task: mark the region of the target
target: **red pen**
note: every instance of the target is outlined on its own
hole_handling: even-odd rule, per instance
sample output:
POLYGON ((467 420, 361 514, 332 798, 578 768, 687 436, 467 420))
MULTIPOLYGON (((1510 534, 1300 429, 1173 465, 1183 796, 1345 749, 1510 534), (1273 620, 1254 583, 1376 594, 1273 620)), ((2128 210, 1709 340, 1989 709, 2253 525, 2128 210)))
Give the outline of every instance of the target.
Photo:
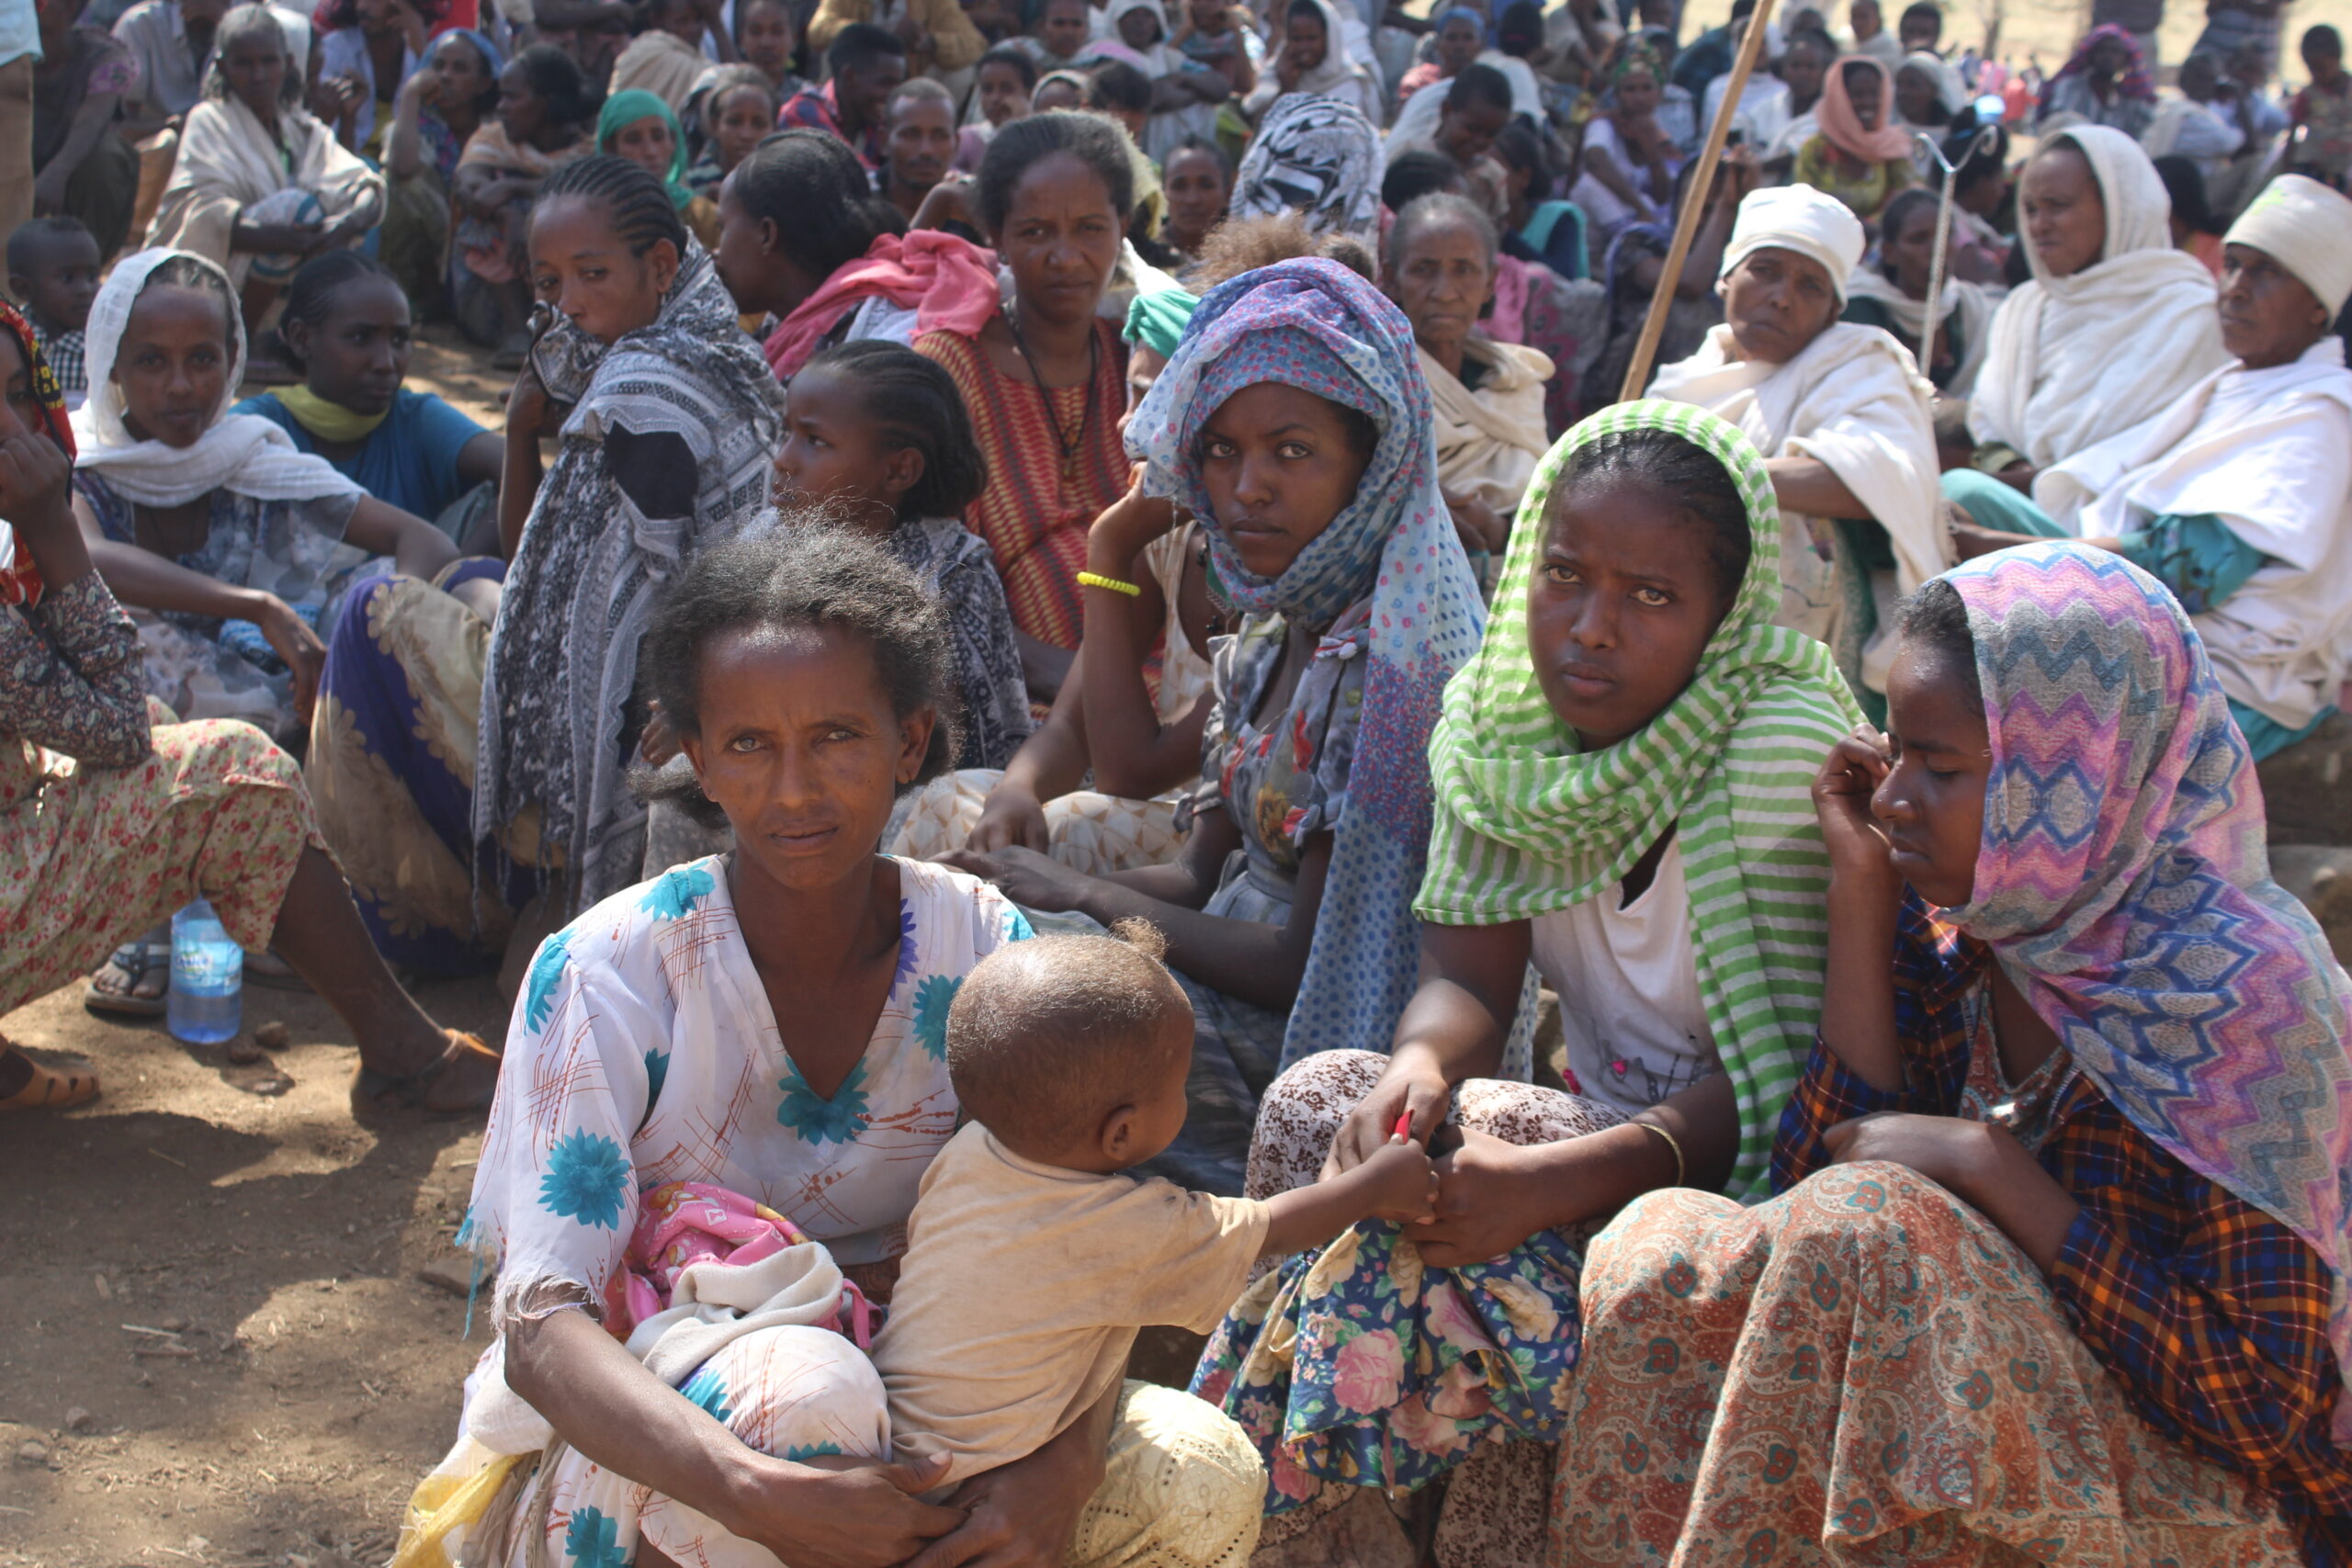
POLYGON ((1408 1136, 1410 1132, 1412 1118, 1409 1109, 1401 1114, 1392 1129, 1391 1137, 1408 1136))

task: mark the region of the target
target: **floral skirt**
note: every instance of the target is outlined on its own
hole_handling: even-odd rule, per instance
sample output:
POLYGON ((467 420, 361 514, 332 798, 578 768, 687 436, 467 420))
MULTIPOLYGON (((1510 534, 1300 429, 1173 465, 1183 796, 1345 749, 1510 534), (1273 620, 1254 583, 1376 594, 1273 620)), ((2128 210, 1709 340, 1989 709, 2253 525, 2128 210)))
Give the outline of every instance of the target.
POLYGON ((2071 1331, 2036 1269, 1997 1228, 1933 1183, 1896 1165, 1837 1166, 1757 1209, 1691 1190, 1658 1190, 1635 1201, 1590 1244, 1584 1280, 1584 1350, 1555 1483, 1548 1561, 1555 1565, 1834 1563, 1955 1568, 1961 1565, 2170 1563, 2200 1568, 2285 1568, 2302 1560, 2275 1503, 2244 1479, 2156 1434, 2130 1409, 2116 1382, 2071 1331))
MULTIPOLYGON (((1268 1462, 1268 1514, 1322 1510, 1333 1485, 1378 1485, 1396 1492, 1418 1488, 1478 1456, 1492 1456, 1460 1472, 1440 1527, 1441 1562, 1526 1562, 1542 1536, 1539 1493, 1510 1483, 1559 1437, 1577 1355, 1582 1236, 1545 1231, 1501 1259, 1453 1269, 1429 1269, 1392 1224, 1366 1223, 1315 1256, 1302 1255, 1257 1280, 1213 1336, 1194 1380, 1195 1392, 1220 1402, 1250 1436, 1268 1462), (1515 1496, 1515 1518, 1494 1517, 1503 1493, 1515 1496)), ((1376 1083, 1386 1059, 1367 1052, 1329 1052, 1308 1058, 1281 1077, 1268 1091, 1250 1153, 1247 1191, 1261 1198, 1315 1181, 1341 1119, 1376 1083)), ((1493 1080, 1470 1080, 1455 1093, 1459 1124, 1526 1146, 1602 1131, 1623 1121, 1616 1111, 1557 1091, 1493 1080)))

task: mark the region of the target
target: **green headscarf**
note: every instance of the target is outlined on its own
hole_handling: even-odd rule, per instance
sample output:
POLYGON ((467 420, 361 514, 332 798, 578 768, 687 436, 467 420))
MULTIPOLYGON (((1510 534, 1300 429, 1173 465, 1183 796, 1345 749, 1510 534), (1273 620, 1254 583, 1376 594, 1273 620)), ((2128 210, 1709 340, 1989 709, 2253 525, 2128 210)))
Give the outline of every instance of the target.
POLYGON ((1167 358, 1173 356, 1201 298, 1183 288, 1139 291, 1130 305, 1123 333, 1128 342, 1139 344, 1167 358))
POLYGON ((663 180, 675 207, 683 212, 694 197, 685 182, 687 161, 682 127, 676 114, 663 99, 645 89, 629 89, 613 95, 604 103, 596 126, 596 150, 601 152, 612 152, 611 140, 619 130, 643 118, 659 118, 667 125, 673 140, 673 155, 670 168, 663 180))
POLYGON ((1724 1190, 1735 1198, 1763 1194, 1774 1128, 1810 1049, 1822 1008, 1828 868, 1810 794, 1821 760, 1862 717, 1825 645, 1771 622, 1780 600, 1781 513, 1759 455, 1736 427, 1694 406, 1645 400, 1614 406, 1571 429, 1540 463, 1519 511, 1491 620, 1478 655, 1449 682, 1431 743, 1434 831, 1416 914, 1441 924, 1484 925, 1532 918, 1608 893, 1670 826, 1679 837, 1690 897, 1698 985, 1723 1066, 1733 1080, 1742 1124, 1738 1160, 1724 1190), (1551 495, 1577 452, 1603 436, 1628 430, 1668 430, 1712 455, 1731 475, 1747 509, 1751 556, 1732 605, 1703 651, 1690 683, 1641 732, 1604 750, 1583 753, 1546 702, 1533 671, 1525 605, 1543 553, 1551 495))

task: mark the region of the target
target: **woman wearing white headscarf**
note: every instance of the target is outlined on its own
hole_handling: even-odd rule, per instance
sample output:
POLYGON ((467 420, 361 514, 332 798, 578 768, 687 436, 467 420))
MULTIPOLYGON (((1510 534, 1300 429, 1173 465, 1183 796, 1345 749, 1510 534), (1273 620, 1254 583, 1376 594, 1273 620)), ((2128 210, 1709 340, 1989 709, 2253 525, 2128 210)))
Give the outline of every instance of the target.
POLYGON ((1968 423, 1981 448, 1977 467, 1996 473, 2020 460, 2038 472, 2165 410, 2230 359, 2220 341, 2213 277, 2197 259, 2172 247, 2170 200, 2151 161, 2129 135, 2099 126, 2077 126, 2047 141, 2027 166, 2018 199, 2032 278, 2009 294, 1994 317, 1985 360, 1972 395, 1968 423))
POLYGON ((1359 55, 1357 44, 1370 39, 1351 39, 1347 23, 1353 19, 1356 32, 1363 32, 1361 19, 1344 16, 1327 0, 1287 0, 1278 13, 1277 47, 1243 107, 1244 115, 1256 124, 1281 100, 1293 96, 1321 96, 1347 104, 1376 127, 1384 116, 1383 93, 1375 71, 1364 62, 1370 51, 1359 55))
POLYGON ((1846 283, 1864 252, 1863 226, 1841 202, 1807 186, 1753 191, 1741 204, 1719 277, 1726 315, 1691 357, 1659 370, 1647 395, 1701 406, 1739 426, 1765 457, 1783 512, 1782 597, 1778 622, 1826 642, 1858 694, 1883 690, 1892 641, 1887 612, 1894 600, 1950 565, 1948 534, 1941 522, 1929 388, 1894 338, 1881 329, 1841 321, 1846 283))

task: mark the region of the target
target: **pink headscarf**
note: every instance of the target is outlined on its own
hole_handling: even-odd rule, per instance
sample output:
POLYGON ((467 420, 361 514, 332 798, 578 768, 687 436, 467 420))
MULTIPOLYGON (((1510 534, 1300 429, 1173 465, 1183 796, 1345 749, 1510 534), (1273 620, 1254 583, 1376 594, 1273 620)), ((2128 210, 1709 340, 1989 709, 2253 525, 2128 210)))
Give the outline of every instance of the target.
POLYGON ((917 333, 943 330, 971 337, 1000 307, 994 253, 941 231, 917 231, 905 235, 885 234, 876 238, 864 258, 839 268, 771 333, 764 344, 765 357, 779 379, 787 379, 806 362, 842 317, 869 298, 883 297, 900 308, 918 307, 917 333))
POLYGON ((1893 80, 1884 64, 1872 57, 1856 54, 1840 58, 1826 75, 1815 113, 1822 133, 1834 147, 1852 157, 1875 164, 1907 158, 1911 145, 1910 133, 1893 119, 1893 80), (1876 130, 1864 130, 1845 83, 1845 71, 1852 66, 1863 66, 1877 73, 1880 83, 1880 126, 1876 130))

